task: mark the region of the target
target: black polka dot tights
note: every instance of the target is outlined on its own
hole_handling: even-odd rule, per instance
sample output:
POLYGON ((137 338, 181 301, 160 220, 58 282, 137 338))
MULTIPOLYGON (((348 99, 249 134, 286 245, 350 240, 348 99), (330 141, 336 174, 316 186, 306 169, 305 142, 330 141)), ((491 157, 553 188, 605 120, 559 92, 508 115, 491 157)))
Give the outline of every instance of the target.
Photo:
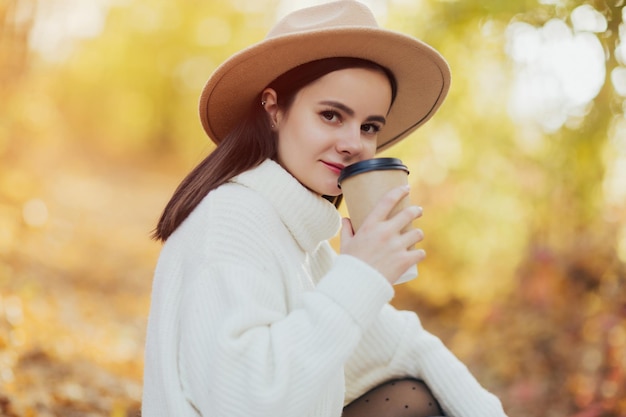
POLYGON ((444 415, 438 403, 426 385, 421 381, 413 379, 401 379, 391 381, 376 387, 352 402, 344 408, 342 417, 428 417, 444 415))

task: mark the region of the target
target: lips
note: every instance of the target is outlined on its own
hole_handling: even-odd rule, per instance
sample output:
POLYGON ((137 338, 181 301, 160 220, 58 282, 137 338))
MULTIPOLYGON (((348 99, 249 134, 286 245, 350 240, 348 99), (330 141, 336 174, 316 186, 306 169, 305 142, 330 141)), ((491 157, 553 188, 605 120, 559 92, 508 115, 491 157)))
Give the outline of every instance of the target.
POLYGON ((337 174, 339 174, 341 171, 345 166, 342 164, 334 163, 325 161, 321 161, 326 167, 337 174))

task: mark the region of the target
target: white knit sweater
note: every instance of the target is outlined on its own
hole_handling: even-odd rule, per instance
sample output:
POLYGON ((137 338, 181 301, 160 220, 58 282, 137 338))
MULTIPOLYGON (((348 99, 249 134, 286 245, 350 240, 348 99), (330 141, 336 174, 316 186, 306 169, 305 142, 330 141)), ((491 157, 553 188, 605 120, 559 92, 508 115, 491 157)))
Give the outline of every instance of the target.
POLYGON ((165 243, 155 273, 146 344, 142 417, 166 416, 257 417, 340 417, 343 406, 371 388, 393 377, 412 376, 425 380, 448 416, 505 416, 499 400, 482 388, 461 362, 435 337, 425 331, 415 313, 397 311, 388 304, 393 295, 393 287, 375 270, 354 257, 335 254, 327 240, 336 234, 340 225, 340 216, 333 205, 308 190, 274 161, 266 161, 258 167, 241 175, 210 193, 165 243))

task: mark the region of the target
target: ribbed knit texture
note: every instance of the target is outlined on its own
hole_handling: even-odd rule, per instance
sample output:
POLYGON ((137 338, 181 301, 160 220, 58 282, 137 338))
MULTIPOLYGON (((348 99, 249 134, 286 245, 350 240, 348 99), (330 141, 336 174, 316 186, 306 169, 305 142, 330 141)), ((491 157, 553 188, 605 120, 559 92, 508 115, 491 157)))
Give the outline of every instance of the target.
POLYGON ((336 234, 340 225, 338 213, 332 204, 311 192, 273 161, 267 161, 210 193, 164 245, 155 273, 146 345, 142 416, 147 417, 159 416, 264 417, 339 417, 344 404, 389 378, 410 375, 425 379, 449 416, 504 416, 500 402, 480 386, 467 370, 436 338, 425 331, 414 313, 396 311, 388 303, 393 295, 393 289, 379 273, 362 261, 347 255, 336 255, 326 240, 336 234))

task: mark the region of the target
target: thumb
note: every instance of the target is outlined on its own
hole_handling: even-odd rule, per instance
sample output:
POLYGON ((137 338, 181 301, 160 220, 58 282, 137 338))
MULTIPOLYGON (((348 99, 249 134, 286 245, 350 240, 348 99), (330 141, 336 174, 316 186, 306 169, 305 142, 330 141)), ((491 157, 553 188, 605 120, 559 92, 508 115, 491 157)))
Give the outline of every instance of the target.
POLYGON ((353 227, 349 218, 342 218, 341 240, 343 241, 352 238, 354 235, 353 227))

